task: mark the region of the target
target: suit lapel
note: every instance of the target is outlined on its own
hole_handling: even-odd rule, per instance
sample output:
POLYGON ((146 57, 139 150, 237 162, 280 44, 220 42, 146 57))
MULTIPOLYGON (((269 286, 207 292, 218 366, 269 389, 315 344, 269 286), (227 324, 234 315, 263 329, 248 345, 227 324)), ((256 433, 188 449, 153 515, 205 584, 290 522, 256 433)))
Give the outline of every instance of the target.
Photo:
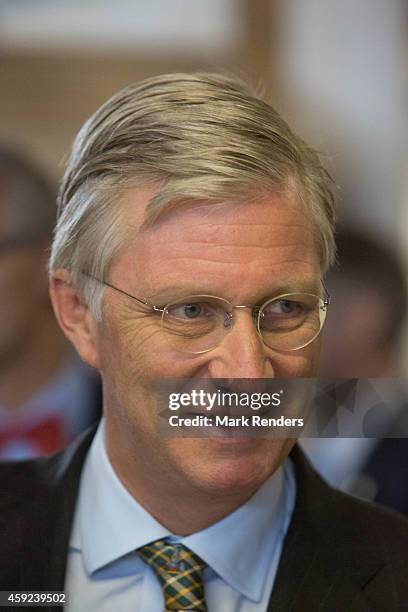
POLYGON ((64 590, 64 585, 68 552, 70 535, 76 504, 81 473, 85 458, 96 430, 94 426, 91 431, 87 431, 74 446, 69 448, 61 457, 55 470, 56 496, 59 501, 55 527, 55 536, 47 570, 47 582, 51 583, 50 589, 64 590))
MULTIPOLYGON (((76 502, 82 467, 96 428, 87 431, 63 452, 45 460, 40 460, 37 464, 37 472, 41 474, 41 484, 37 493, 37 501, 31 510, 29 518, 30 527, 26 529, 24 521, 21 526, 21 533, 16 537, 24 539, 24 559, 30 559, 32 563, 22 563, 19 567, 18 577, 20 584, 13 587, 17 589, 26 590, 32 588, 38 589, 63 591, 70 534, 76 502), (31 529, 31 525, 35 525, 35 530, 31 529)), ((58 611, 61 607, 51 607, 47 609, 58 611)))
MULTIPOLYGON (((268 612, 279 610, 286 610, 303 612, 321 610, 356 610, 363 612, 370 609, 364 591, 381 571, 385 564, 371 547, 357 544, 355 548, 362 548, 365 561, 364 568, 358 566, 352 556, 353 549, 349 539, 343 537, 345 529, 339 528, 343 521, 348 521, 349 517, 342 515, 338 502, 338 494, 322 481, 312 469, 301 451, 296 446, 291 455, 294 462, 297 485, 297 498, 291 523, 285 541, 272 595, 269 604, 268 612)), ((359 542, 358 533, 352 542, 359 542)))

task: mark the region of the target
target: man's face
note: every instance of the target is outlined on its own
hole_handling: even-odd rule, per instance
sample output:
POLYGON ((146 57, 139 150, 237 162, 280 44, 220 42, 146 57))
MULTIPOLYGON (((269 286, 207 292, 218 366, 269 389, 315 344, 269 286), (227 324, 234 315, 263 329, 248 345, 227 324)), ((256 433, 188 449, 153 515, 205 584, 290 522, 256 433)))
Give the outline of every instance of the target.
MULTIPOLYGON (((301 350, 283 353, 265 347, 257 333, 249 310, 235 310, 232 328, 218 347, 207 353, 194 356, 177 352, 160 326, 160 315, 141 315, 138 305, 130 299, 107 287, 104 299, 104 315, 97 332, 98 358, 103 377, 108 448, 111 457, 127 448, 133 459, 153 476, 186 484, 202 491, 230 493, 255 490, 276 468, 290 450, 294 440, 249 438, 168 438, 158 435, 154 394, 155 381, 165 378, 239 378, 308 377, 317 375, 319 345, 317 340, 301 350)), ((292 291, 319 292, 319 266, 312 226, 300 205, 281 195, 271 194, 268 198, 247 204, 193 205, 169 213, 151 227, 135 233, 135 240, 120 252, 111 266, 108 281, 117 287, 159 305, 193 294, 208 294, 223 297, 235 304, 256 305, 273 296, 292 291)), ((128 191, 123 210, 130 227, 138 228, 141 213, 152 193, 128 191)))

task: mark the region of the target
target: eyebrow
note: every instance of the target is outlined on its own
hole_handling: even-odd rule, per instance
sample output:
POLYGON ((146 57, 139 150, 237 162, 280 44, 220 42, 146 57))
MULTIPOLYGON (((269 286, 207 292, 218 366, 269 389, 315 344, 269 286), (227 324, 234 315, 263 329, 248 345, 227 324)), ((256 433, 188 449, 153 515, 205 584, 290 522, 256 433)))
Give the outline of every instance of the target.
MULTIPOLYGON (((157 306, 163 306, 170 302, 190 296, 199 295, 208 295, 220 297, 232 301, 222 293, 224 292, 208 290, 194 286, 181 287, 179 285, 175 286, 169 286, 148 295, 146 298, 149 302, 157 306)), ((291 281, 286 284, 282 283, 273 288, 265 289, 255 303, 260 304, 272 297, 292 293, 304 293, 319 294, 320 290, 319 284, 322 284, 322 280, 317 284, 313 281, 298 280, 297 282, 291 281)))

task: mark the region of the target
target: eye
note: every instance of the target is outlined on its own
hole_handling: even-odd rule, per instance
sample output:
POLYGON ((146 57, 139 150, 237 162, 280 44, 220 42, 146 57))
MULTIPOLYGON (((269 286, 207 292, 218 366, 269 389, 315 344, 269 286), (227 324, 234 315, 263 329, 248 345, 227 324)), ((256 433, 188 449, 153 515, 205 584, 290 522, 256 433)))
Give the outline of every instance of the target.
POLYGON ((190 319, 193 319, 198 317, 202 314, 203 310, 203 306, 202 305, 198 303, 193 303, 195 304, 187 304, 180 307, 179 309, 182 309, 183 315, 190 319))
POLYGON ((167 310, 167 314, 174 318, 187 320, 191 320, 198 319, 204 317, 208 317, 214 314, 214 309, 209 303, 203 302, 194 302, 190 303, 184 303, 176 304, 169 306, 167 310))
POLYGON ((265 316, 272 315, 290 315, 299 314, 304 311, 304 305, 299 302, 292 300, 285 299, 282 299, 271 302, 263 311, 265 316))
POLYGON ((314 310, 313 297, 307 298, 304 296, 297 299, 294 296, 290 298, 283 296, 281 298, 273 300, 266 304, 261 313, 260 325, 263 330, 278 331, 287 331, 295 329, 303 325, 308 319, 310 315, 314 310), (307 303, 310 298, 311 304, 307 303))

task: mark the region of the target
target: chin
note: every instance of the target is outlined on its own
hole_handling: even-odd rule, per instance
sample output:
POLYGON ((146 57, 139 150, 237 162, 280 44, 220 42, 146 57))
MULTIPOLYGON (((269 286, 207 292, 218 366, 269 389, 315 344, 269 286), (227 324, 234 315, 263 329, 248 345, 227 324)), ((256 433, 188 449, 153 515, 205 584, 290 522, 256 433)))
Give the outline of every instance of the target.
POLYGON ((252 495, 276 470, 288 454, 290 447, 287 440, 277 439, 242 438, 234 441, 212 440, 206 440, 206 452, 202 454, 196 450, 189 463, 186 477, 198 489, 214 494, 221 493, 225 495, 252 495))

